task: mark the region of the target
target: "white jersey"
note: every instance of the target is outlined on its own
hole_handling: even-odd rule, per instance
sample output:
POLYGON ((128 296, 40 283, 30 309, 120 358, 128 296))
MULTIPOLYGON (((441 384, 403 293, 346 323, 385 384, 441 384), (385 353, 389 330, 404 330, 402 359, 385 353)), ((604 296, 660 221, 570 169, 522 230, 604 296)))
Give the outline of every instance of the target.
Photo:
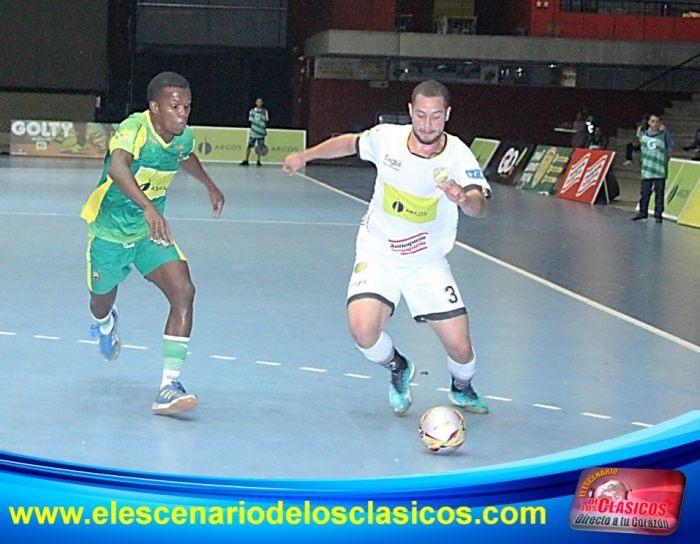
POLYGON ((475 157, 466 144, 456 137, 445 133, 446 141, 444 149, 438 154, 430 158, 419 157, 409 151, 408 140, 412 130, 412 125, 380 124, 362 133, 358 139, 358 154, 361 159, 371 161, 376 165, 377 173, 373 195, 358 235, 358 246, 407 263, 435 261, 442 258, 452 250, 456 236, 459 210, 457 205, 449 200, 438 184, 453 178, 462 187, 473 186, 484 189, 490 188, 475 157))

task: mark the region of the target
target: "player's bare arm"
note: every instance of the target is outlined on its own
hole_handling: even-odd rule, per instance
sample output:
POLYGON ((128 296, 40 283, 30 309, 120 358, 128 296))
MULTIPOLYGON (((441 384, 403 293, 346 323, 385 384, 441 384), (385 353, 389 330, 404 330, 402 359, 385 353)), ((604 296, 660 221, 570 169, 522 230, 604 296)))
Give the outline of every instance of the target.
POLYGON ((115 149, 111 154, 110 164, 108 174, 121 191, 144 211, 144 218, 150 228, 150 240, 168 245, 172 243, 172 238, 167 223, 164 218, 158 211, 139 186, 130 168, 134 158, 132 154, 122 149, 115 149))
POLYGON ((212 205, 214 217, 218 218, 223 208, 225 201, 224 195, 222 193, 203 168, 197 156, 193 153, 185 160, 181 161, 182 168, 203 184, 208 190, 210 201, 212 205))
POLYGON ((439 185, 439 186, 445 193, 449 200, 457 204, 466 215, 477 218, 483 218, 487 215, 488 209, 488 202, 480 189, 473 187, 466 189, 457 184, 455 180, 451 179, 439 185))
POLYGON ((283 170, 291 175, 298 170, 311 160, 320 159, 329 159, 345 157, 356 154, 356 142, 359 134, 349 133, 330 138, 302 152, 293 153, 287 156, 283 164, 283 170))

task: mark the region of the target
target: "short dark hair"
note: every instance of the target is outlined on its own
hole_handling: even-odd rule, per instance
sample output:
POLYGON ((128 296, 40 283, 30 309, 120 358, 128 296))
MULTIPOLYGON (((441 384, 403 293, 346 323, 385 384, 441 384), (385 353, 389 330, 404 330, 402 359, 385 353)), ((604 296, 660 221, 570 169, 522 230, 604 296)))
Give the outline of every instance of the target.
POLYGON ((189 89, 190 87, 189 82, 182 76, 174 72, 166 71, 167 72, 162 72, 155 76, 150 82, 147 89, 147 98, 148 102, 155 100, 157 100, 161 92, 165 89, 170 87, 174 88, 189 89))
POLYGON ((445 109, 450 105, 450 95, 448 89, 442 84, 434 80, 427 80, 417 85, 412 92, 411 100, 411 104, 415 104, 417 96, 420 95, 427 97, 439 97, 437 96, 443 97, 445 109))

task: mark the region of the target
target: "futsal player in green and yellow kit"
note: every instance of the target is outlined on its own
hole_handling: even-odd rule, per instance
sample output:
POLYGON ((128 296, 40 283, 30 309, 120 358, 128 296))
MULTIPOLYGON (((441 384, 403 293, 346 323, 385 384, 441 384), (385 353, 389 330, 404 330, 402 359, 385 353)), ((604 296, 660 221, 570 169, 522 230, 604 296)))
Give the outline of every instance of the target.
POLYGON ((94 321, 90 333, 99 339, 100 351, 107 361, 114 361, 119 354, 120 340, 117 331, 118 314, 115 303, 119 284, 127 277, 133 265, 147 279, 162 291, 171 306, 163 336, 163 373, 160 388, 152 407, 154 414, 171 415, 186 412, 196 407, 197 396, 187 393, 179 378, 186 356, 193 318, 194 289, 186 259, 173 239, 164 216, 167 189, 180 166, 207 187, 215 218, 219 216, 224 205, 224 196, 202 167, 193 151, 194 139, 192 130, 187 124, 192 101, 189 83, 181 75, 171 72, 163 72, 154 77, 149 84, 147 92, 149 107, 147 111, 133 114, 121 123, 109 144, 100 181, 83 206, 81 215, 88 223, 87 278, 90 295, 90 308, 94 321))

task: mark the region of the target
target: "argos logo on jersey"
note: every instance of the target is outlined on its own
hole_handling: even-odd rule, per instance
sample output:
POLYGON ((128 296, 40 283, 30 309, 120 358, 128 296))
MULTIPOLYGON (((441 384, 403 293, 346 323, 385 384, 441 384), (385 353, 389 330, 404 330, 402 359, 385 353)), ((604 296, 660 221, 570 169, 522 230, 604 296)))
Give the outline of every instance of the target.
POLYGON ((399 171, 401 167, 402 163, 400 160, 391 158, 388 154, 385 154, 383 161, 383 164, 397 171, 399 171))
POLYGON ((477 179, 482 180, 484 179, 483 172, 479 169, 473 169, 471 170, 466 170, 466 174, 469 179, 477 179))
POLYGON ((438 198, 429 198, 413 195, 400 190, 386 183, 384 186, 383 211, 388 215, 400 218, 415 224, 427 223, 435 220, 437 214, 438 198))

